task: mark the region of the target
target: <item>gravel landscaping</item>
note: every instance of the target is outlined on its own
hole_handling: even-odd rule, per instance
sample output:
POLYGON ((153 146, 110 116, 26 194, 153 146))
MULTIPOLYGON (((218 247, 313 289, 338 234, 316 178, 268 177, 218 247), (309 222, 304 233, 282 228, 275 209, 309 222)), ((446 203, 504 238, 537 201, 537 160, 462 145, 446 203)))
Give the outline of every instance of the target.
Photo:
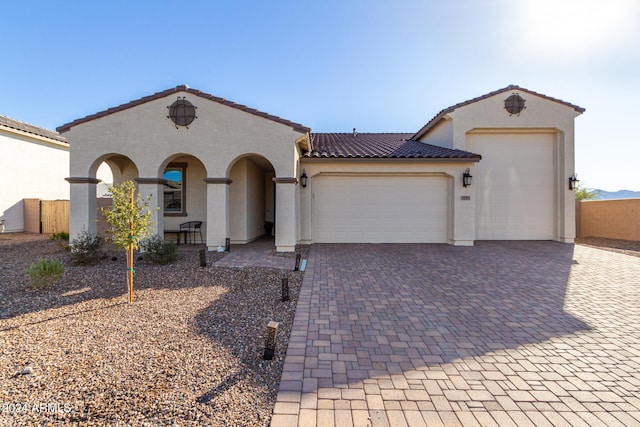
POLYGON ((632 256, 640 257, 640 242, 636 241, 613 239, 593 237, 586 237, 584 238, 580 238, 575 240, 577 244, 624 254, 632 256))
MULTIPOLYGON (((285 353, 303 273, 264 267, 217 267, 215 261, 226 254, 207 252, 208 267, 200 267, 197 247, 180 246, 180 259, 172 265, 158 266, 141 261, 136 262, 134 304, 127 303, 124 252, 114 251, 94 266, 75 266, 70 264, 69 255, 46 235, 5 234, 0 237, 0 425, 170 425, 183 426, 218 425, 267 426, 270 420, 280 380, 285 353), (65 271, 61 281, 47 288, 33 288, 23 270, 39 258, 58 259, 64 263, 65 271), (270 361, 262 360, 266 325, 272 320, 279 322, 275 358, 270 361), (281 302, 281 277, 288 277, 291 295, 290 302, 281 302)), ((301 247, 304 259, 309 247, 301 247)))

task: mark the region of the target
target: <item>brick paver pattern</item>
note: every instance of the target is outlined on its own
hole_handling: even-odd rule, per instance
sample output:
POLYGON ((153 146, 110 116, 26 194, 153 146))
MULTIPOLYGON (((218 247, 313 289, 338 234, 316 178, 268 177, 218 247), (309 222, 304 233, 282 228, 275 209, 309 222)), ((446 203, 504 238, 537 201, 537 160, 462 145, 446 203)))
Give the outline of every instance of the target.
POLYGON ((231 245, 230 252, 227 252, 222 258, 215 262, 215 265, 221 267, 261 267, 278 269, 293 270, 295 266, 295 253, 277 253, 274 247, 274 242, 272 238, 262 238, 245 245, 231 245))
POLYGON ((640 258, 574 245, 551 242, 478 242, 473 248, 444 245, 313 245, 300 295, 271 426, 296 426, 560 426, 640 426, 640 258))

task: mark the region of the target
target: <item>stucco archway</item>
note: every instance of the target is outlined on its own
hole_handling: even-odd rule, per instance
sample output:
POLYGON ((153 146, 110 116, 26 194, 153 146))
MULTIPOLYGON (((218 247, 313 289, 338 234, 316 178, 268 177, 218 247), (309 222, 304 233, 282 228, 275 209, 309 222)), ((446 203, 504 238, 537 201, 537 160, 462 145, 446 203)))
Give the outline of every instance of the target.
POLYGON ((276 175, 274 165, 263 156, 254 154, 246 154, 235 159, 228 168, 228 176, 231 181, 229 188, 229 237, 232 244, 244 244, 266 235, 270 237, 273 233, 273 227, 275 223, 276 207, 275 201, 276 189, 273 179, 276 175))
POLYGON ((154 186, 149 189, 157 191, 158 209, 158 233, 165 230, 179 230, 180 224, 191 221, 198 221, 202 222, 201 228, 195 236, 190 236, 195 243, 205 243, 207 223, 207 185, 205 181, 207 177, 207 168, 199 158, 189 154, 179 153, 169 157, 160 164, 157 173, 157 180, 147 180, 149 185, 154 186))

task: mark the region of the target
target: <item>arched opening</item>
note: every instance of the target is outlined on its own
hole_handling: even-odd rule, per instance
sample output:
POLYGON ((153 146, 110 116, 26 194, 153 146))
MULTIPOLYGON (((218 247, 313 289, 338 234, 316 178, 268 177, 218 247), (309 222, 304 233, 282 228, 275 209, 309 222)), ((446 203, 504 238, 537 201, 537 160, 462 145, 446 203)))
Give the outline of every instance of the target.
POLYGON ((109 154, 98 159, 92 166, 90 170, 90 176, 100 180, 96 188, 96 202, 97 234, 101 236, 105 236, 109 227, 102 214, 102 209, 112 207, 112 199, 108 190, 111 185, 118 184, 128 180, 135 180, 139 175, 138 169, 131 159, 123 155, 117 154, 109 154))
POLYGON ((180 229, 180 225, 189 222, 200 222, 197 229, 190 227, 188 238, 189 243, 205 244, 207 211, 207 185, 204 179, 207 177, 207 170, 203 163, 196 157, 186 154, 176 154, 165 160, 158 170, 158 176, 163 180, 162 192, 159 196, 162 222, 164 231, 180 229))
POLYGON ((235 160, 229 171, 229 177, 232 181, 229 190, 229 236, 232 244, 244 244, 262 237, 272 238, 275 234, 275 184, 272 180, 275 176, 275 169, 269 160, 259 155, 246 155, 235 160))

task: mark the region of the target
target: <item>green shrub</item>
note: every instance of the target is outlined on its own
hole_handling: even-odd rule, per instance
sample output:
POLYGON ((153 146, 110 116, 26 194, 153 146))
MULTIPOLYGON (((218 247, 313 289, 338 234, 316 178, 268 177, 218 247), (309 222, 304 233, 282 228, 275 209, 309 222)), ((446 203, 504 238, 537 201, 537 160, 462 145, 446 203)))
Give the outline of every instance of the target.
POLYGON ((86 229, 83 228, 78 237, 72 240, 71 243, 70 255, 73 263, 79 265, 88 265, 97 262, 103 255, 100 249, 102 245, 102 238, 98 236, 93 236, 88 233, 86 229))
POLYGON ((145 260, 155 264, 165 265, 176 261, 177 257, 177 246, 173 243, 165 242, 163 238, 158 235, 155 235, 150 238, 142 242, 141 241, 141 246, 144 250, 143 257, 145 260))
POLYGON ((58 232, 60 233, 56 233, 51 236, 51 240, 55 241, 59 241, 68 242, 69 240, 69 233, 65 232, 58 232))
POLYGON ((40 259, 39 261, 31 264, 24 272, 30 276, 32 286, 37 287, 45 287, 60 280, 64 272, 64 266, 59 260, 40 259))
POLYGON ((51 236, 51 240, 53 241, 60 247, 67 251, 71 250, 70 249, 69 244, 69 233, 65 232, 58 232, 60 233, 56 233, 51 236))

